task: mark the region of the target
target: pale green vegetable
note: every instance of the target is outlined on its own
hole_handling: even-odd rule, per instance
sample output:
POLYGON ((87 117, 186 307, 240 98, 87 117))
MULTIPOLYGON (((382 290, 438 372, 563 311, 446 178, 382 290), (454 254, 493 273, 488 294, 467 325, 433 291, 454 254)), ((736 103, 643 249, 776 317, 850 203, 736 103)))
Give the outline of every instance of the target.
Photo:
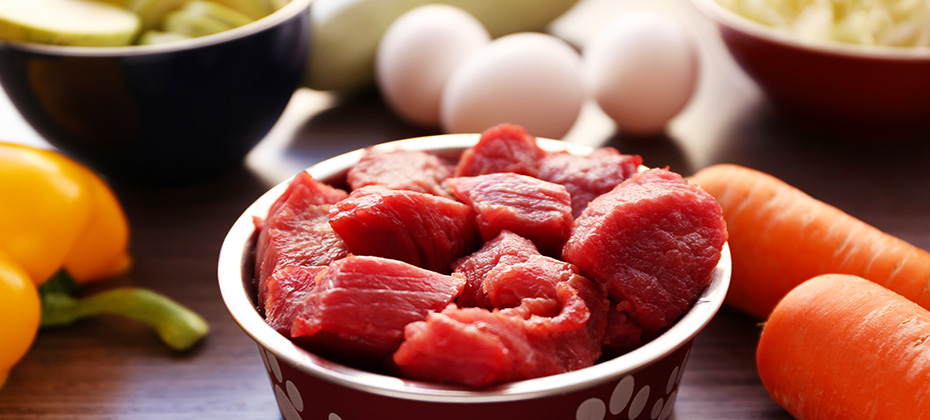
POLYGON ((272 10, 277 10, 281 8, 285 5, 291 1, 289 0, 267 0, 270 4, 272 8, 272 10))
POLYGON ((4 40, 61 45, 84 46, 121 46, 130 44, 140 29, 140 19, 134 14, 113 4, 83 0, 0 0, 0 39, 4 40))
POLYGON ((930 47, 930 1, 926 0, 717 0, 719 4, 749 19, 773 28, 798 35, 806 39, 818 41, 835 41, 854 44, 905 47, 930 47))
MULTIPOLYGON (((188 38, 209 35, 247 24, 272 13, 277 8, 268 0, 214 0, 210 1, 196 0, 128 0, 127 7, 140 15, 145 33, 154 30, 176 33, 188 38)), ((153 38, 144 41, 140 38, 139 43, 148 43, 147 41, 166 42, 171 38, 155 33, 153 38)))
POLYGON ((160 27, 164 19, 169 13, 182 7, 189 0, 128 0, 126 4, 127 9, 140 17, 142 24, 142 30, 145 31, 151 29, 155 29, 160 27))
POLYGON ((171 12, 164 17, 163 24, 164 31, 180 34, 190 37, 198 37, 210 35, 225 31, 235 27, 206 15, 193 13, 183 9, 171 12))
POLYGON ((102 2, 112 4, 123 8, 127 8, 126 7, 128 0, 92 0, 98 2, 102 2))
POLYGON ((181 10, 190 14, 208 17, 218 21, 232 28, 248 24, 254 21, 252 18, 232 8, 211 1, 195 0, 186 4, 181 10))
POLYGON ((82 46, 117 46, 162 43, 208 35, 245 25, 272 13, 290 0, 47 0, 0 0, 0 40, 82 46))
POLYGON ((137 43, 141 45, 163 44, 163 43, 179 41, 191 39, 191 37, 177 33, 167 32, 152 29, 147 31, 141 35, 137 43))
MULTIPOLYGON (((169 13, 183 8, 189 3, 193 3, 189 0, 125 0, 127 9, 139 15, 142 21, 143 30, 156 29, 163 27, 163 22, 169 13)), ((215 0, 215 3, 245 15, 254 20, 265 16, 277 9, 269 0, 215 0)))
POLYGON ((433 0, 316 0, 312 5, 313 34, 311 38, 310 58, 304 83, 309 87, 320 90, 348 90, 369 86, 374 81, 374 58, 381 37, 393 21, 409 10, 428 3, 441 3, 458 7, 475 16, 486 28, 492 37, 518 32, 544 30, 547 25, 575 5, 578 0, 433 0))
POLYGON ((271 13, 278 8, 270 2, 272 0, 214 0, 218 3, 244 14, 253 19, 258 19, 271 13))

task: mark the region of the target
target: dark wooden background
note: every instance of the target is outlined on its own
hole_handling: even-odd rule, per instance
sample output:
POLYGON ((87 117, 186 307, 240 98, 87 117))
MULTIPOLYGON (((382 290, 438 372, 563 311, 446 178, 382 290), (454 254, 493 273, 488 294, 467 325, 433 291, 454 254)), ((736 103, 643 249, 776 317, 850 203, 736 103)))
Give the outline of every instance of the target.
MULTIPOLYGON (((195 309, 210 321, 212 330, 205 342, 186 354, 174 354, 161 344, 153 332, 130 321, 107 317, 83 322, 70 327, 42 330, 28 355, 14 369, 0 396, 0 418, 9 419, 183 419, 280 419, 256 345, 233 323, 220 298, 216 278, 216 258, 226 231, 242 211, 266 189, 307 166, 339 153, 383 141, 434 133, 408 127, 393 117, 373 90, 344 98, 301 88, 276 126, 240 167, 197 185, 157 190, 115 186, 131 221, 134 268, 127 274, 89 291, 127 284, 156 289, 195 309)), ((609 17, 635 9, 655 9, 680 19, 698 38, 703 60, 700 86, 688 108, 673 121, 665 134, 646 138, 625 135, 591 105, 565 140, 594 146, 611 145, 626 153, 642 153, 648 166, 665 166, 687 175, 714 162, 734 162, 766 171, 882 229, 923 248, 930 249, 930 143, 889 138, 870 142, 852 141, 798 123, 779 114, 732 62, 715 36, 714 29, 681 0, 646 1, 587 0, 552 28, 562 37, 580 44, 609 17)), ((674 419, 787 419, 792 418, 771 400, 755 373, 754 352, 759 330, 757 321, 725 307, 696 339, 674 412, 674 419)), ((21 119, 5 97, 0 94, 0 139, 42 145, 42 141, 21 119)))

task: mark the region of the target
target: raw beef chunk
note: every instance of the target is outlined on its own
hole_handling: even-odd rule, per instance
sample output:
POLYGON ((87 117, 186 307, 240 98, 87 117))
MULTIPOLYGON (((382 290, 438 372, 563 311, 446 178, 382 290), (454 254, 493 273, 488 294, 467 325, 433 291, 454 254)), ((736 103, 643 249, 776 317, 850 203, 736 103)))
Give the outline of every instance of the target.
POLYGON ((257 222, 261 227, 256 246, 256 268, 255 273, 259 302, 263 304, 266 287, 266 280, 279 268, 290 265, 315 266, 324 265, 347 255, 346 246, 329 225, 329 212, 332 204, 348 196, 346 192, 329 186, 313 179, 305 171, 294 178, 280 198, 272 205, 266 220, 257 222))
POLYGON ((550 153, 542 160, 537 177, 543 180, 564 185, 571 196, 572 213, 574 217, 578 217, 589 202, 598 196, 608 192, 625 180, 631 177, 642 163, 642 158, 638 155, 623 155, 617 149, 604 147, 595 150, 589 155, 574 155, 567 152, 558 152, 550 153))
POLYGON ((582 274, 604 285, 613 303, 630 302, 629 320, 641 328, 644 335, 651 336, 668 326, 687 310, 709 282, 727 236, 720 206, 714 198, 698 187, 689 185, 678 174, 662 169, 652 169, 634 176, 610 192, 593 200, 575 222, 571 236, 563 250, 563 259, 578 266, 582 274))
POLYGON ((405 340, 392 359, 405 375, 412 378, 477 386, 536 377, 579 369, 591 365, 599 358, 607 324, 608 301, 601 287, 578 274, 576 268, 570 264, 538 254, 529 242, 505 230, 501 235, 471 256, 458 262, 456 267, 468 273, 470 286, 475 278, 481 278, 479 295, 494 310, 483 307, 461 307, 462 299, 438 313, 432 313, 423 321, 410 324, 405 330, 405 340))
POLYGON ((536 145, 536 139, 527 133, 524 128, 509 124, 501 124, 483 132, 479 140, 473 147, 466 149, 460 159, 455 172, 455 176, 474 176, 493 173, 511 172, 531 176, 536 176, 541 160, 547 153, 536 145))
POLYGON ((419 268, 403 262, 376 257, 350 256, 330 264, 329 268, 317 277, 317 283, 307 295, 291 329, 291 336, 313 351, 343 359, 358 358, 365 360, 380 360, 394 352, 403 340, 403 329, 409 323, 423 320, 429 312, 442 310, 462 291, 465 281, 461 275, 445 275, 419 268))
POLYGON ((291 326, 301 304, 306 296, 315 285, 314 279, 316 275, 326 270, 327 266, 285 266, 274 272, 266 281, 266 292, 264 298, 265 321, 280 333, 289 337, 291 333, 291 326))
POLYGON ((489 271, 485 277, 482 286, 492 306, 499 309, 519 306, 523 299, 549 297, 555 296, 558 283, 568 281, 577 275, 577 268, 567 263, 538 254, 529 256, 526 261, 510 264, 499 264, 489 271))
POLYGON ((369 185, 380 185, 392 189, 407 190, 452 197, 443 186, 443 181, 452 175, 454 167, 444 162, 435 155, 422 151, 411 151, 403 150, 385 151, 369 148, 357 164, 350 169, 347 175, 347 180, 352 189, 356 189, 369 185))
POLYGON ((571 213, 571 198, 564 186, 521 175, 510 173, 497 173, 480 176, 452 178, 446 182, 456 197, 473 208, 477 213, 477 222, 482 238, 487 241, 494 238, 503 230, 508 230, 533 241, 539 250, 549 255, 559 255, 562 247, 570 234, 573 220, 571 213))
POLYGON ((498 264, 509 265, 525 262, 533 255, 540 255, 532 242, 509 231, 504 230, 494 239, 485 243, 480 250, 457 261, 452 265, 455 271, 463 274, 467 280, 465 288, 457 300, 458 305, 462 307, 483 307, 489 309, 493 308, 483 287, 484 280, 488 273, 498 264))
POLYGON ((347 192, 314 179, 306 172, 302 172, 296 175, 282 194, 270 207, 269 212, 269 216, 275 214, 284 206, 297 208, 309 205, 324 204, 333 204, 347 197, 347 192))
POLYGON ((403 190, 392 190, 379 186, 367 186, 353 191, 348 198, 336 204, 330 213, 330 224, 338 235, 346 242, 349 252, 359 255, 369 255, 395 259, 442 273, 451 272, 451 262, 478 248, 480 243, 473 210, 468 206, 456 201, 435 195, 403 190))
POLYGON ((631 305, 629 301, 622 301, 615 304, 611 302, 607 317, 607 329, 604 340, 604 353, 612 356, 619 355, 635 349, 643 344, 642 338, 642 328, 630 320, 631 305))
POLYGON ((606 317, 606 301, 591 282, 578 275, 574 282, 558 282, 555 296, 524 299, 519 307, 494 310, 479 308, 460 308, 453 304, 438 313, 430 313, 425 320, 409 324, 405 330, 405 339, 392 359, 405 376, 417 379, 480 386, 503 382, 533 378, 575 370, 590 366, 600 357, 606 317))

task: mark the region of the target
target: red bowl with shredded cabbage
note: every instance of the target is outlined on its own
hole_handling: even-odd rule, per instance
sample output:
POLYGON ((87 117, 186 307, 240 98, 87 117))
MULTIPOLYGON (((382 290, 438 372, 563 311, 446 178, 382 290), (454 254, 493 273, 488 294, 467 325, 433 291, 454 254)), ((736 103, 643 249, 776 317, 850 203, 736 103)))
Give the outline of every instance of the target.
POLYGON ((930 110, 926 98, 930 97, 930 47, 893 47, 806 40, 797 35, 765 26, 743 17, 718 4, 716 0, 691 0, 694 7, 715 24, 723 43, 736 62, 757 84, 774 104, 796 118, 852 131, 865 127, 892 132, 917 129, 922 132, 930 126, 930 110))
MULTIPOLYGON (((691 308, 665 332, 633 351, 590 367, 556 375, 507 383, 479 389, 415 381, 361 370, 333 362, 304 350, 270 327, 257 311, 252 285, 254 264, 251 259, 255 229, 253 217, 265 217, 270 206, 288 186, 286 181, 269 190, 244 211, 228 232, 219 256, 218 275, 222 297, 232 317, 257 344, 261 360, 267 370, 272 392, 285 419, 342 420, 380 419, 385 420, 508 420, 516 418, 530 418, 538 420, 591 420, 639 418, 667 419, 671 414, 694 337, 705 327, 722 305, 730 279, 730 255, 726 244, 709 284, 691 308)), ((463 150, 477 142, 479 134, 457 134, 409 139, 373 146, 386 149, 426 150, 447 158, 457 158, 463 150)), ((335 184, 344 179, 349 168, 358 162, 364 151, 358 150, 318 163, 307 170, 315 179, 335 184)), ((591 152, 589 147, 552 140, 537 139, 538 145, 548 151, 564 150, 581 154, 591 152)))

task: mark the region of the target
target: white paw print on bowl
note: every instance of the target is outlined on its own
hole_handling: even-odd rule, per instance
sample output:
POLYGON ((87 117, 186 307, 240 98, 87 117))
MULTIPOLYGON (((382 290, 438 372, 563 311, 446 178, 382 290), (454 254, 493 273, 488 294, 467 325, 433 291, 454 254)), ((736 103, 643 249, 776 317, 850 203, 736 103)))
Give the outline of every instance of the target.
MULTIPOLYGON (((647 413, 645 409, 651 392, 656 392, 647 385, 643 385, 637 390, 635 380, 632 375, 626 375, 616 385, 607 404, 601 398, 590 398, 582 402, 576 410, 575 420, 601 420, 605 419, 608 409, 612 415, 617 415, 627 408, 627 418, 631 420, 645 419, 644 414, 648 415, 651 420, 666 420, 671 414, 677 394, 677 390, 671 391, 680 382, 684 370, 683 365, 674 367, 666 383, 664 398, 659 398, 647 413)), ((684 360, 688 360, 686 355, 684 360)))
MULTIPOLYGON (((264 349, 260 349, 260 353, 266 370, 274 377, 274 392, 277 403, 284 419, 287 420, 300 420, 304 407, 304 401, 297 387, 289 380, 285 381, 278 361, 274 354, 264 349)), ((330 413, 327 420, 343 420, 337 413, 330 413)))
POLYGON ((277 358, 270 352, 264 349, 260 349, 260 353, 266 369, 272 376, 274 380, 274 392, 277 403, 285 420, 300 420, 304 405, 303 399, 299 391, 293 383, 289 380, 285 381, 277 358))

